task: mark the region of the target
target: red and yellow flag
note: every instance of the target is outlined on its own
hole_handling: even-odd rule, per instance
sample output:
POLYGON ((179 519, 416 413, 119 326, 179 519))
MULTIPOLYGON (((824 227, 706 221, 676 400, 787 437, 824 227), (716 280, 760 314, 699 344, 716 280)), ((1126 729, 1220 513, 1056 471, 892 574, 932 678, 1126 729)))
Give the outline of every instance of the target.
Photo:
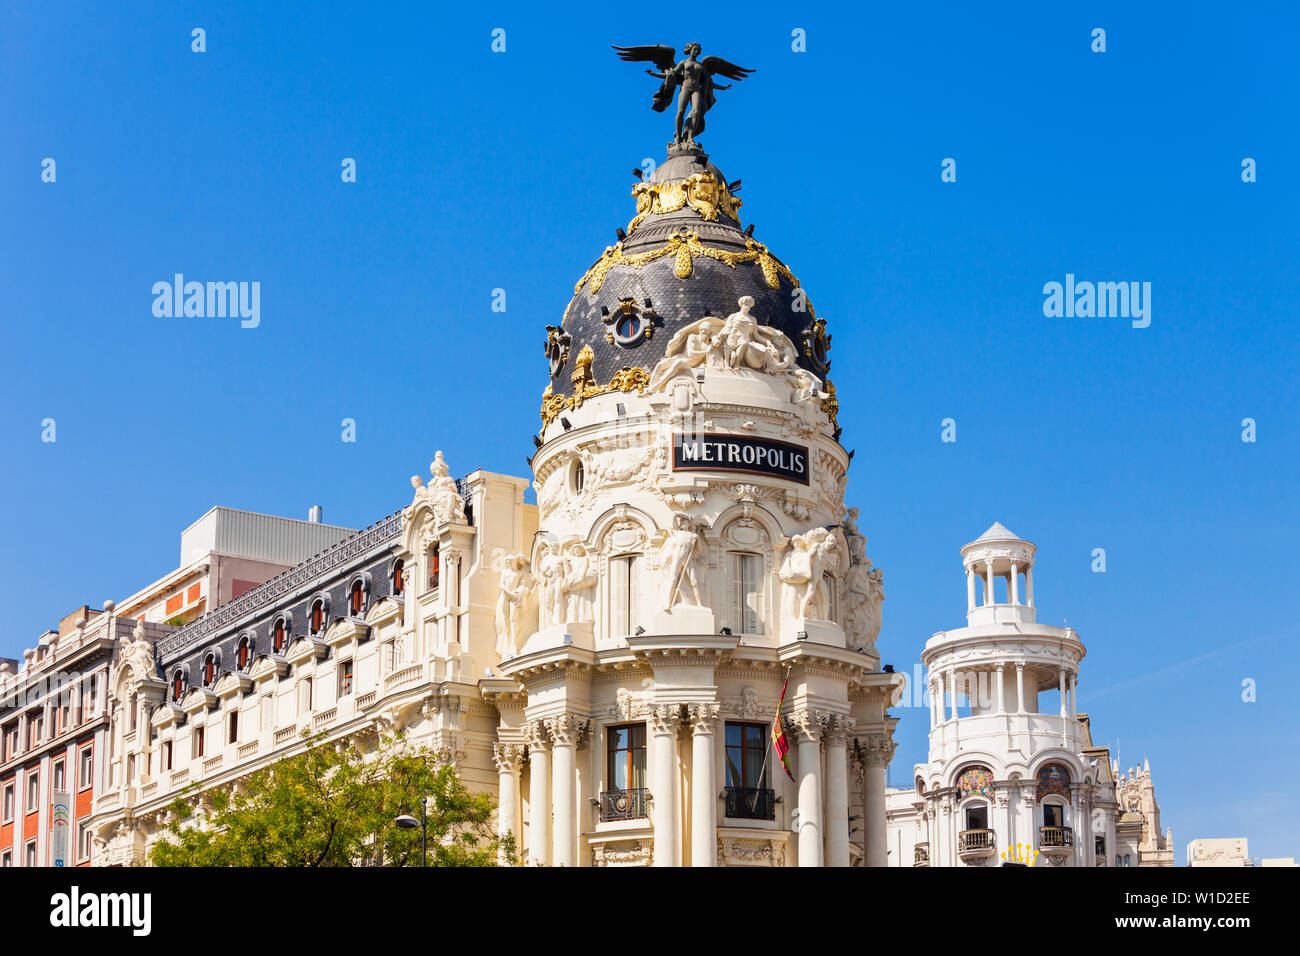
POLYGON ((773 745, 783 769, 790 779, 794 781, 788 758, 789 746, 783 728, 781 717, 781 712, 788 683, 788 671, 778 703, 777 712, 771 730, 771 737, 773 745))

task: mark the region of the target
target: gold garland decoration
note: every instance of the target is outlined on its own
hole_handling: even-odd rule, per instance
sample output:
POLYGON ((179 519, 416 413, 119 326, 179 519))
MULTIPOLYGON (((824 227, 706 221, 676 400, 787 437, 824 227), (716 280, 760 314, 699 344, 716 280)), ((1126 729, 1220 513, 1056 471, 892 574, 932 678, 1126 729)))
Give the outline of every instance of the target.
MULTIPOLYGON (((683 280, 693 273, 693 258, 704 257, 722 262, 732 268, 741 263, 757 262, 766 283, 774 290, 779 289, 779 278, 785 278, 795 289, 800 286, 799 281, 783 263, 768 251, 767 247, 751 238, 746 238, 746 252, 733 252, 703 245, 697 233, 683 228, 669 235, 664 246, 631 255, 625 253, 621 242, 606 249, 602 256, 574 286, 574 297, 590 282, 590 294, 598 293, 610 270, 616 266, 639 268, 648 263, 670 255, 675 256, 674 273, 683 280)), ((810 315, 815 316, 811 303, 807 303, 810 315)))
POLYGON ((836 394, 836 389, 828 376, 825 383, 826 396, 822 399, 820 404, 823 412, 828 415, 833 426, 838 429, 838 417, 839 403, 836 394))
POLYGON ((642 368, 626 367, 619 370, 608 383, 602 386, 595 384, 590 372, 592 355, 589 345, 584 347, 578 358, 578 368, 571 377, 575 390, 572 396, 555 395, 549 383, 543 394, 540 412, 543 430, 565 409, 578 409, 587 400, 593 397, 615 391, 644 393, 649 383, 649 373, 642 368))
POLYGON ((733 195, 725 184, 719 182, 712 172, 695 173, 687 179, 657 183, 643 182, 633 187, 632 195, 636 201, 636 214, 625 230, 629 235, 642 223, 647 216, 675 212, 689 205, 706 221, 716 221, 721 211, 739 223, 739 208, 744 202, 733 195))

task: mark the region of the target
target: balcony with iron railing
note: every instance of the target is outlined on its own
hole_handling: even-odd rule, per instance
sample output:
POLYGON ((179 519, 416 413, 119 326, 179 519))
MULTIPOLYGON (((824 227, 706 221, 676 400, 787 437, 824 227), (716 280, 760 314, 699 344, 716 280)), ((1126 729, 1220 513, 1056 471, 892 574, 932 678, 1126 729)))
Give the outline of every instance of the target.
POLYGON ((1048 855, 1066 855, 1073 852, 1074 842, 1073 828, 1066 826, 1041 826, 1039 830, 1039 850, 1048 855))
POLYGON ((996 835, 994 830, 985 828, 962 830, 958 836, 958 855, 963 861, 975 860, 992 856, 996 851, 996 835))
POLYGON ((621 821, 647 818, 649 814, 650 791, 646 788, 636 788, 632 789, 602 791, 599 798, 599 813, 601 822, 621 821))
POLYGON ((769 788, 756 788, 726 787, 725 792, 725 816, 732 819, 775 820, 775 797, 774 790, 769 788))

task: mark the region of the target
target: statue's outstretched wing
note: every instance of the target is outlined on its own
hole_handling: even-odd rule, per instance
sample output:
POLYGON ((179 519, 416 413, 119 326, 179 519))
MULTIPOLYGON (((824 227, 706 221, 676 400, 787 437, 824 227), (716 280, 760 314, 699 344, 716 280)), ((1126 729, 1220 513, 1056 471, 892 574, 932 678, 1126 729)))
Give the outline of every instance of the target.
POLYGON ((615 45, 611 47, 618 53, 621 60, 628 62, 652 62, 661 71, 671 70, 675 64, 675 51, 673 47, 662 45, 649 45, 622 47, 615 45))
POLYGON ((719 75, 735 81, 739 81, 744 79, 756 70, 740 67, 720 57, 714 56, 703 57, 701 63, 710 74, 719 75))

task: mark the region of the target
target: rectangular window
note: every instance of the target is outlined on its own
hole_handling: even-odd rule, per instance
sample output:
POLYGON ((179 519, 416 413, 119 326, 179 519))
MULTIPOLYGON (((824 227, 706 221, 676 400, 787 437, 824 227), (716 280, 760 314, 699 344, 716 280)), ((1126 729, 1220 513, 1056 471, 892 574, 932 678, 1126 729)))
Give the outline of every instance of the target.
POLYGON ((608 728, 608 771, 607 786, 609 790, 622 790, 641 789, 646 787, 646 724, 632 724, 608 728))
POLYGON ((193 728, 192 735, 192 757, 199 758, 204 756, 204 726, 200 725, 193 728))
POLYGON ((639 555, 622 555, 610 559, 609 583, 610 595, 609 608, 609 637, 619 637, 632 634, 636 626, 637 602, 637 591, 636 587, 639 568, 639 555))
POLYGON ((43 740, 44 722, 43 715, 37 715, 29 719, 30 736, 29 739, 29 748, 35 748, 43 740))
POLYGON ((233 744, 238 743, 238 722, 239 714, 236 710, 229 715, 229 722, 228 743, 233 744))
POLYGON ((59 709, 59 733, 65 732, 72 726, 71 709, 71 698, 72 692, 70 689, 63 692, 62 699, 59 709))
POLYGON ((1045 827, 1059 827, 1063 826, 1063 818, 1062 809, 1059 805, 1051 804, 1043 804, 1043 818, 1045 827))
POLYGON ((65 761, 61 759, 52 764, 52 788, 56 791, 62 791, 65 787, 65 761))
POLYGON ((39 805, 39 771, 32 771, 27 778, 27 798, 24 810, 28 813, 36 812, 39 805))
POLYGON ((7 823, 12 821, 14 814, 14 783, 11 781, 4 784, 2 800, 3 808, 3 814, 0 820, 7 823))
POLYGON ((763 634, 761 576, 764 558, 758 554, 736 553, 732 557, 732 571, 734 584, 733 605, 733 627, 737 627, 739 633, 754 634, 763 634))
POLYGON ((312 706, 312 679, 308 677, 300 679, 298 688, 299 698, 299 714, 306 714, 311 712, 312 706))
POLYGON ((162 771, 167 772, 172 770, 173 761, 172 757, 173 743, 171 740, 163 741, 162 750, 162 771))
POLYGON ((0 856, 0 868, 12 868, 12 850, 5 850, 0 856))
POLYGON ((339 670, 339 686, 338 693, 340 697, 346 696, 352 693, 353 683, 353 662, 349 660, 340 663, 339 670))
POLYGON ((89 861, 91 850, 91 830, 88 824, 83 822, 78 824, 77 843, 77 858, 78 862, 84 862, 89 861))
POLYGON ((126 780, 128 785, 134 781, 135 775, 135 766, 136 754, 129 754, 127 758, 127 771, 126 780))
POLYGON ((25 851, 25 866, 34 868, 37 864, 37 843, 34 838, 26 844, 25 851))
POLYGON ((15 723, 4 729, 4 759, 7 760, 11 759, 17 755, 18 749, 19 733, 17 724, 15 723))
POLYGON ((726 788, 765 789, 770 787, 768 771, 764 767, 764 759, 766 754, 768 726, 764 724, 728 722, 725 727, 726 743, 726 788))
POLYGON ((92 784, 93 760, 93 750, 90 746, 80 750, 79 757, 78 788, 82 790, 89 788, 92 784))

